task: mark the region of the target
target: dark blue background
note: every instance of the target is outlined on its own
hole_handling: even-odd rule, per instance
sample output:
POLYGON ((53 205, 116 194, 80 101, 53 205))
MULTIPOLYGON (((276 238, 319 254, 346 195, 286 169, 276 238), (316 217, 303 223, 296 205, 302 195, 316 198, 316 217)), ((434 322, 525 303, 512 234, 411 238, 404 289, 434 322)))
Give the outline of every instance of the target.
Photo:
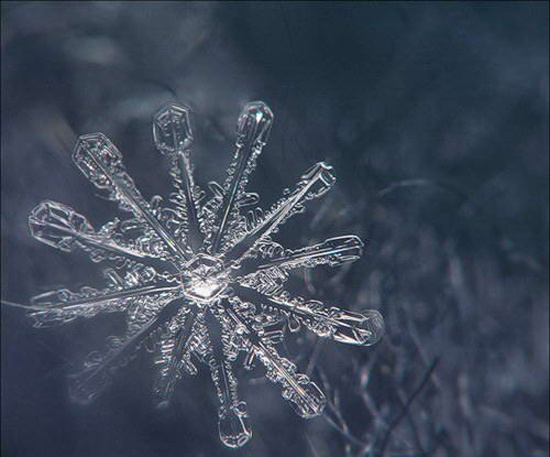
POLYGON ((146 354, 120 373, 114 387, 89 408, 76 407, 68 401, 65 376, 89 350, 102 347, 104 336, 121 330, 117 319, 102 319, 44 331, 30 329, 20 310, 2 306, 2 456, 10 457, 300 456, 379 455, 382 447, 388 456, 546 456, 548 444, 548 2, 428 3, 365 3, 2 2, 2 299, 20 303, 61 283, 74 289, 83 284, 102 285, 101 272, 82 255, 67 256, 31 239, 26 224, 29 211, 46 197, 69 204, 99 226, 117 214, 114 205, 95 197, 96 191, 71 163, 70 152, 78 135, 102 131, 123 151, 127 167, 146 196, 169 191, 166 164, 152 146, 151 115, 166 102, 181 101, 194 107, 197 139, 194 158, 198 183, 222 179, 230 158, 237 115, 245 102, 262 98, 276 114, 274 131, 249 188, 260 190, 266 207, 311 164, 324 159, 335 167, 336 188, 305 215, 288 223, 279 237, 289 248, 341 234, 356 233, 368 242, 363 260, 336 271, 321 269, 294 282, 297 292, 351 309, 378 308, 386 319, 388 336, 374 348, 350 348, 316 341, 311 335, 290 338, 288 351, 322 385, 350 430, 343 434, 326 419, 339 420, 334 410, 312 421, 299 420, 281 398, 278 388, 262 381, 262 370, 239 375, 254 427, 254 440, 242 451, 226 451, 218 441, 213 391, 207 371, 180 383, 174 407, 164 416, 152 409, 150 357, 146 354), (440 361, 404 416, 403 408, 435 360, 440 361))

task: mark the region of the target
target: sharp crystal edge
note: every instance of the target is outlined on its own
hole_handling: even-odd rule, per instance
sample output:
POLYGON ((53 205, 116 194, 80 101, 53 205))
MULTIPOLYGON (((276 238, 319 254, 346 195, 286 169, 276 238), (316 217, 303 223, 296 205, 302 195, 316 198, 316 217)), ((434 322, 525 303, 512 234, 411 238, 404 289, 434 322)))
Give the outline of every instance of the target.
POLYGON ((260 207, 258 194, 247 190, 248 181, 267 142, 275 118, 271 110, 264 102, 251 102, 244 107, 239 117, 235 149, 223 185, 211 181, 206 191, 195 183, 191 158, 194 139, 191 110, 184 105, 174 104, 163 107, 153 116, 153 141, 160 154, 168 160, 174 190, 165 201, 157 195, 146 200, 123 165, 121 152, 101 133, 80 136, 72 159, 87 179, 119 206, 125 216, 107 222, 97 230, 87 218, 64 204, 45 199, 29 215, 29 228, 34 238, 67 254, 82 249, 103 270, 107 285, 99 288, 85 286, 74 292, 62 287, 36 296, 26 308, 34 327, 50 327, 101 314, 116 313, 125 317, 127 328, 123 335, 109 337, 107 350, 91 352, 80 370, 70 375, 70 394, 74 401, 88 403, 104 393, 117 372, 134 358, 143 347, 156 351, 155 362, 158 372, 153 388, 154 401, 160 408, 168 408, 178 383, 186 375, 196 375, 198 363, 207 365, 218 400, 218 428, 221 441, 228 447, 239 448, 252 438, 251 419, 236 387, 240 362, 247 370, 262 365, 266 378, 280 386, 283 397, 298 415, 308 419, 322 414, 327 400, 319 387, 290 360, 279 353, 286 329, 293 332, 303 327, 319 336, 341 343, 362 346, 374 345, 384 334, 383 318, 377 310, 355 311, 325 305, 317 300, 289 294, 284 283, 292 270, 323 265, 333 267, 358 260, 362 254, 363 244, 355 235, 337 236, 308 246, 285 248, 272 239, 289 218, 304 212, 310 201, 323 196, 336 183, 332 166, 319 162, 301 175, 293 189, 285 189, 282 198, 265 211, 260 207))

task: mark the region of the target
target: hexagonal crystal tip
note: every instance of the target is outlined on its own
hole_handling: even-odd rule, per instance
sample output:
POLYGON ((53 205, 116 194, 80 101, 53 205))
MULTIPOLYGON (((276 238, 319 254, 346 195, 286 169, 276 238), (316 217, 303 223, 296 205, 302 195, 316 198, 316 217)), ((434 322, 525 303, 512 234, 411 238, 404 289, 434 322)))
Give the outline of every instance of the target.
POLYGON ((245 105, 239 117, 237 132, 239 137, 238 144, 246 139, 254 143, 260 143, 265 144, 267 141, 270 133, 274 118, 273 112, 271 110, 264 102, 256 101, 245 105))
POLYGON ((382 338, 385 332, 385 326, 383 318, 379 311, 373 309, 369 309, 361 312, 363 319, 355 327, 356 332, 361 339, 360 345, 369 346, 375 344, 382 338))
POLYGON ((227 412, 220 415, 219 422, 219 433, 221 441, 227 446, 233 448, 241 447, 251 439, 252 435, 252 431, 246 409, 246 405, 244 402, 240 402, 239 404, 230 408, 227 412))
POLYGON ((190 147, 193 141, 193 134, 190 114, 191 110, 188 106, 172 104, 164 107, 155 114, 153 122, 153 133, 154 141, 158 149, 164 154, 170 154, 180 150, 184 150, 190 147))
POLYGON ((314 418, 322 414, 327 402, 325 395, 315 383, 310 381, 305 382, 300 384, 299 389, 299 395, 293 394, 290 398, 290 405, 298 415, 306 419, 314 418))

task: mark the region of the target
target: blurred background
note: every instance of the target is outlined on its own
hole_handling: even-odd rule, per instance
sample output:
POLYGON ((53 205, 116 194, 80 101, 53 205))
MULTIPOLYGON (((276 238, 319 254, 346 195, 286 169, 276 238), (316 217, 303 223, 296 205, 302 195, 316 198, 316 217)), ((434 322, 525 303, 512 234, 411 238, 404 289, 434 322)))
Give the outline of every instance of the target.
POLYGON ((254 439, 240 451, 225 449, 218 439, 215 398, 207 370, 180 382, 172 408, 162 415, 153 408, 151 354, 145 353, 118 374, 114 386, 88 408, 69 403, 66 376, 90 350, 104 347, 104 337, 121 329, 115 319, 99 319, 41 331, 31 328, 19 309, 2 305, 2 455, 6 457, 368 456, 372 457, 455 456, 543 457, 548 455, 548 339, 549 6, 547 2, 404 3, 152 2, 5 2, 1 5, 2 97, 1 163, 2 167, 2 300, 25 304, 33 295, 60 286, 103 285, 101 270, 83 255, 67 255, 31 239, 26 220, 32 208, 46 198, 71 205, 98 227, 118 214, 115 205, 97 197, 96 190, 73 165, 69 156, 79 134, 103 131, 123 152, 128 169, 145 196, 169 193, 168 164, 152 146, 151 117, 164 103, 179 102, 193 106, 196 126, 195 175, 198 184, 222 180, 232 153, 237 115, 247 101, 262 99, 277 116, 270 140, 248 189, 260 192, 266 208, 313 163, 324 160, 334 166, 338 182, 330 193, 282 229, 279 238, 289 249, 343 234, 358 234, 367 244, 362 260, 334 270, 320 268, 300 274, 293 291, 353 310, 376 308, 384 315, 388 335, 373 348, 344 347, 303 332, 288 338, 286 353, 323 388, 330 402, 323 416, 309 421, 298 418, 281 397, 279 388, 264 380, 260 368, 238 375, 254 428, 254 439))

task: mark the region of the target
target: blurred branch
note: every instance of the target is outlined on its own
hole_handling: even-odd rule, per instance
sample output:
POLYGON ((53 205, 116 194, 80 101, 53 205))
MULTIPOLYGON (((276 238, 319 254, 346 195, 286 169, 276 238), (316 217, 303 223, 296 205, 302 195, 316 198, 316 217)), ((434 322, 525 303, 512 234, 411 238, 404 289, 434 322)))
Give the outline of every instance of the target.
POLYGON ((383 456, 390 439, 392 433, 395 429, 406 416, 408 412, 410 407, 415 399, 421 392, 427 384, 439 362, 439 358, 436 358, 432 363, 427 371, 418 387, 415 389, 402 409, 401 413, 394 419, 385 435, 379 448, 378 455, 383 456))

